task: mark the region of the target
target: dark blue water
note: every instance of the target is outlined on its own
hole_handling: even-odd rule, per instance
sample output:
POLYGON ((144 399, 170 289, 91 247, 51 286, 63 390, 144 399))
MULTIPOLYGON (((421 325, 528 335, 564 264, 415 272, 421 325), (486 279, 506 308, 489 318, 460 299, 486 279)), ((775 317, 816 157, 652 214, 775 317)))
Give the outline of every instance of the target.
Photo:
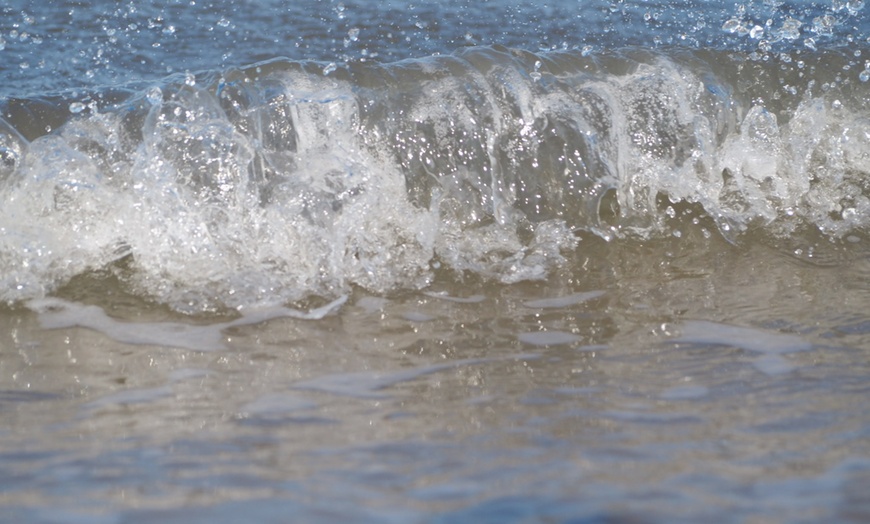
POLYGON ((525 2, 256 1, 200 2, 7 2, 0 4, 0 468, 0 522, 862 522, 870 519, 870 315, 870 26, 863 1, 781 2, 525 2))

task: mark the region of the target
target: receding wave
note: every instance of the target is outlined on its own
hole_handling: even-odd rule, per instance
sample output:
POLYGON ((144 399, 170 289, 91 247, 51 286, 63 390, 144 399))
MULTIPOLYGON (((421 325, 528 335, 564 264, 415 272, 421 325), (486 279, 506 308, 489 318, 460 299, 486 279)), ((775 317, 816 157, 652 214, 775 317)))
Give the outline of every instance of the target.
POLYGON ((738 241, 750 229, 776 237, 813 229, 833 239, 866 233, 870 220, 870 117, 867 75, 851 65, 862 50, 833 50, 763 56, 707 51, 629 49, 593 54, 569 51, 536 54, 496 46, 383 65, 272 60, 244 68, 173 77, 158 85, 49 99, 9 99, 3 102, 0 139, 0 299, 10 303, 46 295, 76 275, 122 263, 129 288, 183 311, 282 303, 314 295, 336 297, 355 285, 377 292, 426 287, 437 269, 474 273, 506 283, 543 277, 578 245, 579 232, 619 242, 683 234, 689 229, 738 241))

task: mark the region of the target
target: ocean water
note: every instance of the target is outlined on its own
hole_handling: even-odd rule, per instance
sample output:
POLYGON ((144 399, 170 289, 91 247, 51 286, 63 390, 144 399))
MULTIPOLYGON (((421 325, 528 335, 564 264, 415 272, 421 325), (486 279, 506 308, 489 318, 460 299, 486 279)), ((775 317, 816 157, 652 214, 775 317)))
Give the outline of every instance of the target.
POLYGON ((711 2, 559 0, 550 2, 264 1, 151 1, 141 2, 1 2, 0 7, 0 479, 0 521, 45 523, 258 522, 865 522, 870 520, 870 16, 862 0, 711 2))

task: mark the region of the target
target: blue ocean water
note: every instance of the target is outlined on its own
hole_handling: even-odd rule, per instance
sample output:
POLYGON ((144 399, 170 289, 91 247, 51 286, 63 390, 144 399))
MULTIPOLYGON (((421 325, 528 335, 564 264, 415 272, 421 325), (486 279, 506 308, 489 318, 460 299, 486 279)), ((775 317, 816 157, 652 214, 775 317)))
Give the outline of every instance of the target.
POLYGON ((808 38, 825 45, 849 35, 861 40, 860 3, 815 3, 751 2, 747 4, 712 2, 611 2, 593 1, 533 3, 447 1, 430 4, 400 1, 306 2, 254 1, 232 5, 221 2, 147 2, 116 4, 73 2, 6 2, 3 8, 4 59, 1 72, 9 79, 2 94, 11 97, 96 86, 117 86, 141 80, 156 81, 171 73, 237 67, 280 56, 295 60, 392 62, 450 53, 461 47, 496 44, 533 51, 563 49, 601 49, 630 45, 653 46, 676 45, 699 48, 753 50, 763 39, 776 48, 800 48, 808 38), (796 36, 774 34, 789 25, 786 20, 797 20, 796 36), (828 15, 833 22, 820 25, 813 20, 828 15), (747 35, 756 25, 768 31, 762 34, 747 35), (722 25, 730 20, 739 24, 724 31, 722 25))
POLYGON ((870 19, 863 1, 465 1, 210 1, 0 2, 0 482, 0 520, 14 522, 629 522, 864 521, 870 518, 870 388, 870 19))

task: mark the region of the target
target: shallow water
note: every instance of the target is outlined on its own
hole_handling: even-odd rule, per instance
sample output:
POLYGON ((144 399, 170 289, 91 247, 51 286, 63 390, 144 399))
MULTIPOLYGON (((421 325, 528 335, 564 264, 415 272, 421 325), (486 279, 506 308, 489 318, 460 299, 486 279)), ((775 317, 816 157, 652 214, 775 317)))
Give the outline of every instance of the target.
POLYGON ((816 3, 558 2, 535 6, 505 2, 251 2, 222 5, 198 2, 4 4, 0 30, 0 308, 0 520, 12 522, 833 522, 870 521, 870 89, 869 32, 862 1, 816 3))
MULTIPOLYGON (((868 369, 870 285, 867 245, 857 246, 862 256, 818 264, 763 246, 736 247, 713 240, 685 251, 680 242, 663 241, 624 248, 589 239, 589 255, 545 282, 499 285, 464 282, 437 286, 446 295, 411 293, 382 297, 356 291, 338 311, 318 320, 287 318, 223 329, 219 337, 225 348, 207 351, 119 343, 102 332, 81 328, 39 329, 40 314, 19 310, 3 314, 3 508, 8 520, 36 522, 170 522, 256 520, 446 522, 605 521, 676 522, 719 521, 863 521, 869 516, 868 369)), ((135 323, 141 333, 155 335, 163 322, 185 319, 140 303, 109 287, 103 302, 119 323, 135 323)), ((80 289, 68 289, 69 298, 95 299, 80 289)))

